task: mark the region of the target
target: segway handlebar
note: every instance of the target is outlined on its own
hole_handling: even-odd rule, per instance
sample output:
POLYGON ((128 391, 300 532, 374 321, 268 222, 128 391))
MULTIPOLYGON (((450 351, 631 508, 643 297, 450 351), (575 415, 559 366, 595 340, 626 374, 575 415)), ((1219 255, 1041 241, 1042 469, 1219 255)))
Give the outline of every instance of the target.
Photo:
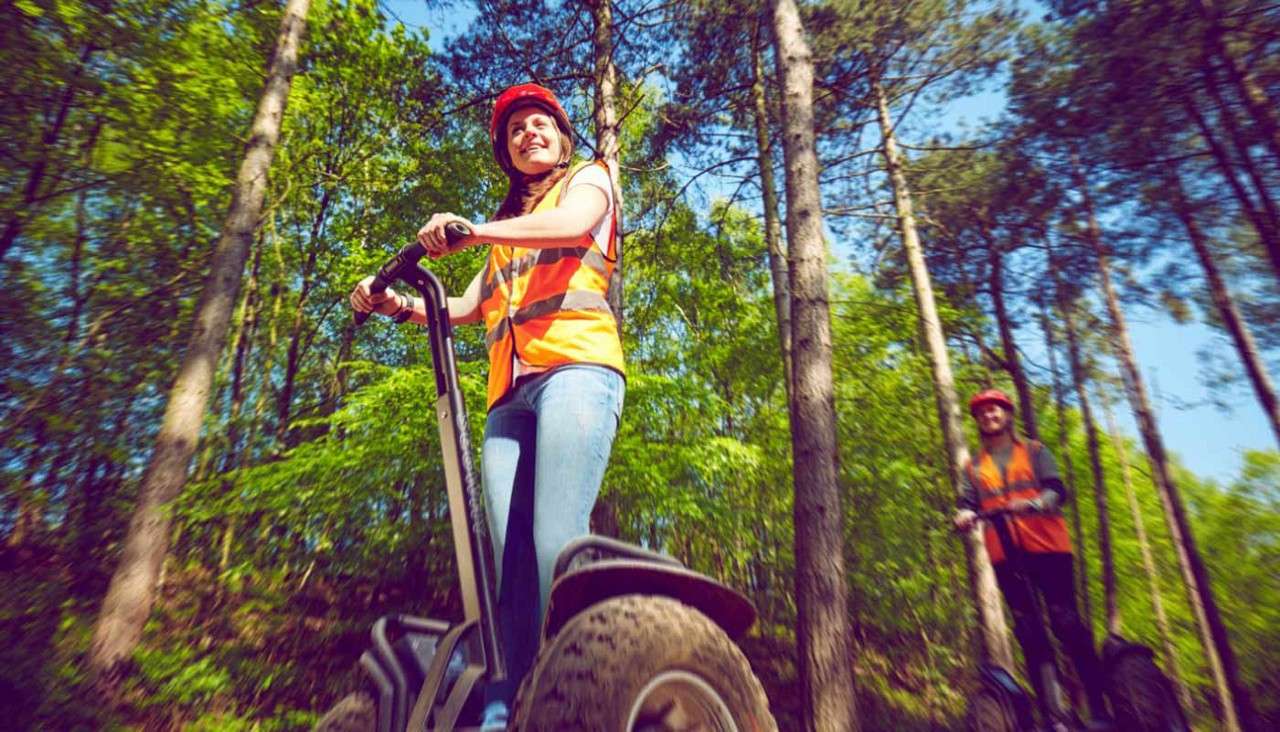
POLYGON ((1032 508, 1016 511, 1006 507, 1003 507, 995 509, 976 512, 978 520, 993 521, 1003 517, 1041 514, 1046 512, 1040 509, 1032 508))
MULTIPOLYGON (((403 247, 380 267, 370 286, 371 293, 382 293, 405 272, 419 262, 428 253, 421 243, 416 241, 403 247)), ((445 226, 445 235, 451 251, 455 251, 460 241, 472 233, 469 228, 459 222, 453 222, 445 226)), ((355 325, 360 326, 368 319, 370 312, 358 312, 354 314, 355 325)))
MULTIPOLYGON (((506 679, 507 671, 496 621, 497 574, 488 525, 480 493, 481 483, 473 462, 465 404, 459 380, 445 288, 436 275, 419 264, 429 252, 416 241, 402 248, 382 265, 374 276, 370 288, 372 292, 383 292, 393 282, 401 282, 422 298, 435 381, 434 410, 438 425, 445 477, 465 622, 476 624, 483 656, 483 668, 489 682, 506 679)), ((467 226, 454 221, 444 228, 450 251, 455 251, 463 238, 474 234, 467 226)), ((357 313, 357 324, 368 318, 368 313, 357 313)))

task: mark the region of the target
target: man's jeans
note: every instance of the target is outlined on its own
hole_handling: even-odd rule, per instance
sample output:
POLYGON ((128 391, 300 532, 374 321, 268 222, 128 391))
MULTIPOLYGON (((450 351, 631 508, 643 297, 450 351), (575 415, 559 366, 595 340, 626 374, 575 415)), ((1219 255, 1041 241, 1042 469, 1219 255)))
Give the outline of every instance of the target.
POLYGON ((1013 615, 1015 634, 1022 646, 1028 677, 1036 691, 1038 699, 1043 707, 1045 691, 1038 672, 1038 666, 1042 660, 1053 658, 1053 648, 1046 634, 1038 603, 1031 593, 1038 593, 1043 600, 1051 629, 1065 652, 1073 662, 1087 694, 1092 720, 1106 714, 1104 695, 1105 678, 1089 629, 1080 616, 1074 590, 1073 555, 1066 553, 1045 553, 1027 552, 1023 556, 1026 577, 1020 576, 1006 560, 994 566, 998 583, 1013 615))
POLYGON ((548 603, 556 556, 572 540, 589 533, 589 518, 604 475, 623 404, 625 385, 623 377, 607 367, 583 364, 563 366, 525 382, 488 413, 482 453, 482 474, 487 513, 498 567, 499 592, 498 621, 508 663, 509 681, 486 690, 486 700, 510 702, 522 677, 530 670, 536 653, 541 622, 548 603))

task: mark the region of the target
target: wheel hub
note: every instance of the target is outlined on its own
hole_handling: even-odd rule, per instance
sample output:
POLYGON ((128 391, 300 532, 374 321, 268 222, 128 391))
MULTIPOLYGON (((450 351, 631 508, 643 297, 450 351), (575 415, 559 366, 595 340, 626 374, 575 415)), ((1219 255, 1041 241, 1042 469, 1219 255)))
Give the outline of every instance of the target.
POLYGON ((702 678, 689 671, 665 671, 652 679, 637 696, 624 729, 630 732, 738 732, 737 727, 726 703, 715 689, 702 678))

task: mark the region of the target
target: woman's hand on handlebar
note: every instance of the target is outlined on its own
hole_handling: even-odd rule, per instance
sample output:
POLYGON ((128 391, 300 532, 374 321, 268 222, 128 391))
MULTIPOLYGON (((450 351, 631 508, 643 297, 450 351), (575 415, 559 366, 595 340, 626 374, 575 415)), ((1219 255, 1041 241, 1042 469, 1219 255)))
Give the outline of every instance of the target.
POLYGON ((1057 507, 1056 494, 1046 492, 1040 496, 1030 499, 1016 499, 1009 502, 1006 507, 1006 511, 1013 514, 1047 513, 1052 511, 1057 507))
POLYGON ((953 517, 953 522, 957 531, 968 531, 974 526, 978 519, 978 514, 970 509, 961 509, 956 512, 953 517))
POLYGON ((474 233, 451 246, 447 239, 445 229, 448 224, 456 222, 462 224, 467 230, 472 232, 476 231, 476 226, 466 219, 451 213, 437 213, 418 231, 417 240, 426 249, 429 257, 436 258, 461 250, 478 242, 474 233))
POLYGON ((388 288, 378 294, 371 291, 371 286, 374 280, 374 276, 369 276, 360 281, 351 293, 349 299, 352 309, 358 312, 373 312, 390 317, 395 317, 404 311, 410 304, 407 298, 398 294, 395 290, 388 288))

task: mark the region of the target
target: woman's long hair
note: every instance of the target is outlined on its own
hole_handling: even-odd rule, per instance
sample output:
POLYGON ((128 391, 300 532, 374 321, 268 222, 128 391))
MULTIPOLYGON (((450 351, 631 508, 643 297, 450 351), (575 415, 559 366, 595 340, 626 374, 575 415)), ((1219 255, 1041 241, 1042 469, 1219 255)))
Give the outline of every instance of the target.
POLYGON ((532 212, 550 190, 567 174, 573 154, 573 142, 571 136, 557 126, 561 148, 561 157, 556 166, 544 173, 531 176, 521 173, 513 165, 507 166, 509 185, 507 193, 493 220, 511 218, 532 212))

